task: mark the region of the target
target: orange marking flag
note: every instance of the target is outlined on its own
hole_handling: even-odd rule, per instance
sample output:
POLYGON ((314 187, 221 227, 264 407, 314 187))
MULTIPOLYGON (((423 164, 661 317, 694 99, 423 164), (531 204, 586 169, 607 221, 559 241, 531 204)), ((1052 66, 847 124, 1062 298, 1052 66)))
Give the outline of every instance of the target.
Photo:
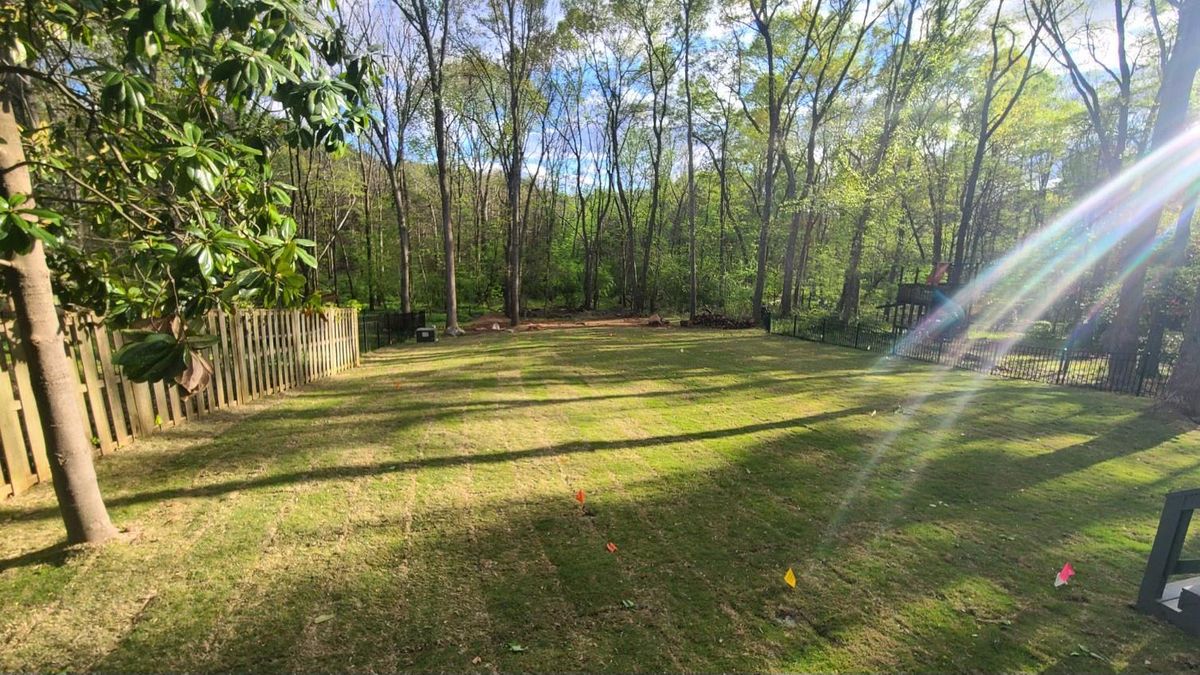
POLYGON ((615 553, 619 548, 612 542, 608 542, 606 545, 606 549, 611 553, 615 553))
POLYGON ((581 489, 575 493, 575 499, 581 504, 583 504, 585 500, 585 492, 581 489))

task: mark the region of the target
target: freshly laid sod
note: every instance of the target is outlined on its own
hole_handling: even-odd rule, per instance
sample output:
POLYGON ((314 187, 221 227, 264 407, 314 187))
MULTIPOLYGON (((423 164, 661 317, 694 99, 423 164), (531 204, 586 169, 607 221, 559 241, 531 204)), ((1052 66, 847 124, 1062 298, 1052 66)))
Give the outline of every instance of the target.
POLYGON ((0 506, 0 669, 141 670, 348 669, 879 670, 1180 670, 1200 668, 1198 642, 1131 609, 1165 492, 1200 485, 1200 430, 1134 398, 1001 380, 749 331, 578 330, 476 336, 373 353, 361 368, 296 392, 152 437, 97 463, 114 521, 131 532, 128 540, 93 551, 65 552, 51 490, 43 487, 0 506), (1054 589, 1054 575, 1068 561, 1079 573, 1068 586, 1054 589), (799 580, 793 590, 782 579, 790 566, 799 580))

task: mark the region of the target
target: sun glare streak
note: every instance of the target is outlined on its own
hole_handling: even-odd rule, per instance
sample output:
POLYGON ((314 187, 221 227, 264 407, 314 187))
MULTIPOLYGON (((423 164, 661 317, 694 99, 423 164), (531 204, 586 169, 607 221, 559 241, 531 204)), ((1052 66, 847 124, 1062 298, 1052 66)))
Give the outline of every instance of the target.
MULTIPOLYGON (((952 297, 952 301, 927 314, 922 324, 936 327, 954 317, 954 305, 967 308, 990 298, 993 304, 972 321, 974 327, 993 332, 1018 309, 1025 315, 1021 325, 1029 325, 1057 302, 1086 273, 1118 247, 1138 225, 1175 200, 1195 197, 1200 188, 1200 127, 1196 125, 1099 188, 992 264, 952 297)), ((903 417, 873 445, 869 457, 848 485, 826 527, 818 550, 823 550, 837 536, 853 505, 898 440, 907 430, 919 431, 927 438, 945 439, 982 387, 987 375, 975 372, 932 428, 918 424, 918 413, 950 375, 950 367, 913 380, 916 389, 902 405, 903 417)), ((1148 259, 1170 233, 1165 232, 1126 255, 1116 279, 1115 288, 1148 259)), ((998 363, 1023 337, 1019 334, 998 341, 991 364, 998 363)), ((905 348, 929 335, 929 331, 917 327, 898 342, 894 351, 902 354, 905 348)), ((925 467, 924 452, 918 450, 914 469, 906 485, 906 496, 919 481, 925 467)), ((950 342, 949 363, 958 362, 969 345, 967 340, 950 342)), ((886 372, 895 368, 896 359, 880 358, 869 373, 886 372)), ((1087 320, 1094 318, 1113 297, 1110 291, 1088 310, 1087 320)), ((880 523, 885 530, 891 518, 880 523)))
MULTIPOLYGON (((985 332, 995 330, 1010 313, 1021 307, 1034 310, 1025 312, 1028 321, 1033 321, 1063 296, 1078 279, 1112 251, 1143 221, 1171 202, 1194 192, 1200 177, 1200 130, 1200 126, 1189 129, 1164 146, 1100 188, 993 264, 952 297, 957 306, 967 306, 981 302, 990 295, 1003 296, 972 321, 974 325, 985 332)), ((1123 278, 1145 261, 1162 240, 1158 237, 1126 257, 1126 263, 1118 275, 1123 278)), ((944 306, 927 315, 925 324, 933 326, 950 318, 951 308, 944 306)), ((913 331, 902 342, 921 339, 923 331, 913 331)))

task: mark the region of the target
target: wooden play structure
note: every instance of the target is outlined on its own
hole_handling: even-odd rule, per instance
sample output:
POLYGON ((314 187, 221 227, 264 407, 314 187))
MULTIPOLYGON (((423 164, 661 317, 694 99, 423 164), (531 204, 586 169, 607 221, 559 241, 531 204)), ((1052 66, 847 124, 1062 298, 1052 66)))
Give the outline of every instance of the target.
MULTIPOLYGON (((898 286, 895 301, 879 306, 884 312, 884 320, 890 320, 894 332, 905 332, 919 325, 924 318, 951 300, 964 284, 951 284, 947 282, 951 269, 950 263, 936 263, 932 271, 923 281, 919 281, 919 272, 914 273, 912 282, 901 282, 898 286)), ((970 317, 970 308, 963 308, 966 321, 962 322, 960 330, 965 329, 970 317)))

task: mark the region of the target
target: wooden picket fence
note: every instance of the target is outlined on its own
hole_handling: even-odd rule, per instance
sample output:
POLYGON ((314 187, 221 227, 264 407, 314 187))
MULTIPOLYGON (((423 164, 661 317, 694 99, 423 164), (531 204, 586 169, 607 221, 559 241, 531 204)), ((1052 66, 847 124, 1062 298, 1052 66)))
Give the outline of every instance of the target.
MULTIPOLYGON (((339 372, 359 364, 358 322, 356 309, 328 309, 318 312, 278 310, 239 310, 233 313, 213 312, 206 317, 208 332, 219 337, 219 342, 205 352, 216 371, 208 388, 190 397, 182 397, 175 383, 136 383, 128 380, 112 362, 112 355, 122 344, 120 332, 108 330, 94 315, 67 313, 63 320, 66 350, 78 368, 80 406, 98 452, 105 455, 139 437, 222 408, 232 407, 339 372)), ((4 469, 0 496, 16 495, 51 479, 46 447, 20 338, 12 319, 0 322, 0 426, 0 468, 4 469)))

